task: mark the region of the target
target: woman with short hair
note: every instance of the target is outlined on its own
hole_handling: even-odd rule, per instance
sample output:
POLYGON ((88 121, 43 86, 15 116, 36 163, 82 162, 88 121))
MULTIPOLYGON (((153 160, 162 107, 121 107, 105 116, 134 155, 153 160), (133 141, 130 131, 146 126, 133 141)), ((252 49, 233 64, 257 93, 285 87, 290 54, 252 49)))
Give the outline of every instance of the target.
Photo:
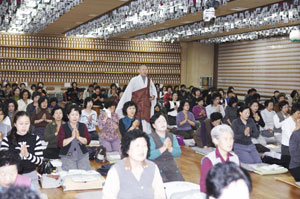
POLYGON ((137 129, 133 129, 135 130, 130 131, 123 137, 121 145, 122 154, 124 158, 113 166, 109 171, 106 180, 103 190, 103 199, 124 198, 162 199, 166 198, 162 179, 160 175, 159 170, 155 163, 147 160, 149 153, 150 145, 149 138, 147 134, 137 129))
POLYGON ((123 114, 125 117, 119 120, 119 126, 120 132, 122 136, 123 137, 126 133, 128 131, 136 129, 140 129, 142 130, 141 120, 138 118, 136 118, 136 115, 138 111, 138 108, 136 103, 132 101, 129 101, 125 103, 122 109, 123 114))
POLYGON ((215 164, 223 162, 233 162, 237 164, 238 165, 240 164, 238 156, 233 152, 232 151, 234 140, 233 130, 228 125, 224 124, 216 126, 212 129, 211 134, 211 138, 217 149, 213 151, 206 155, 201 161, 201 165, 200 186, 200 191, 206 193, 206 185, 205 183, 207 174, 209 171, 215 164))
POLYGON ((88 151, 86 147, 90 142, 91 138, 87 128, 85 124, 79 122, 80 114, 81 112, 79 107, 73 104, 67 111, 69 121, 65 124, 61 125, 58 134, 57 140, 57 144, 60 149, 59 155, 61 159, 62 163, 62 169, 66 171, 73 169, 91 170, 92 169, 90 165, 89 159, 89 155, 88 151))
POLYGON ((33 102, 30 98, 31 98, 31 96, 30 92, 26 89, 25 89, 21 92, 20 97, 21 98, 17 101, 18 105, 18 111, 26 111, 28 105, 33 102))

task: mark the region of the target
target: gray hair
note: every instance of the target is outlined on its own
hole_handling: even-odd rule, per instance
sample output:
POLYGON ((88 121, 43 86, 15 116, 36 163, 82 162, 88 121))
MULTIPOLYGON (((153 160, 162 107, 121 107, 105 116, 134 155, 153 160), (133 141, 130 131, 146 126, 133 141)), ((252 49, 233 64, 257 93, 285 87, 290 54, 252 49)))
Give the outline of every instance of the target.
POLYGON ((219 125, 215 127, 211 130, 211 138, 214 139, 214 138, 218 140, 220 136, 223 132, 230 132, 232 135, 233 137, 233 132, 232 128, 228 125, 224 124, 220 124, 222 125, 219 125))

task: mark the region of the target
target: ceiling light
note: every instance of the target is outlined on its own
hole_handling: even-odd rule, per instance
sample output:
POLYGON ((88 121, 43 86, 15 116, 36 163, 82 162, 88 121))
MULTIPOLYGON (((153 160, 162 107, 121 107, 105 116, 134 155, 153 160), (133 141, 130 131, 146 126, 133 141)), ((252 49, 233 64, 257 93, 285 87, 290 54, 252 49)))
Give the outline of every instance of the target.
POLYGON ((236 7, 237 8, 232 8, 229 10, 236 11, 243 11, 248 9, 249 8, 236 7))

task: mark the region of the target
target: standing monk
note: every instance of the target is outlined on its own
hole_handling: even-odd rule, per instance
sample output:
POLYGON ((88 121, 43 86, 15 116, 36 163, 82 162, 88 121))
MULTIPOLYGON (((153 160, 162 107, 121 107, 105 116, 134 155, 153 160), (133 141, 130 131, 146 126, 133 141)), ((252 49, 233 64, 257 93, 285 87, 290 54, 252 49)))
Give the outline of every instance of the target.
POLYGON ((124 117, 122 113, 122 109, 124 104, 128 101, 133 101, 137 104, 138 108, 138 111, 136 117, 140 119, 141 119, 142 123, 143 131, 149 134, 151 133, 150 118, 153 115, 154 111, 154 107, 156 104, 157 92, 155 87, 152 81, 147 75, 148 71, 147 66, 143 65, 141 65, 139 69, 139 73, 141 74, 131 79, 123 95, 118 104, 116 111, 120 117, 120 118, 124 117))

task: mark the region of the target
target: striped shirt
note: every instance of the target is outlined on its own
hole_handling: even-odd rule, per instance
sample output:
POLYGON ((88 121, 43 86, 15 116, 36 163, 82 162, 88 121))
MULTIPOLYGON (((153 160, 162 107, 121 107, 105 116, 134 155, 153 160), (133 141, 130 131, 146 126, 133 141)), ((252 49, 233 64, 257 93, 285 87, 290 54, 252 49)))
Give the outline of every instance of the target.
POLYGON ((27 135, 17 135, 17 146, 13 146, 13 145, 11 141, 8 137, 5 137, 2 141, 1 146, 1 150, 14 150, 19 153, 20 153, 22 145, 26 144, 28 152, 28 156, 22 158, 21 163, 20 165, 21 169, 20 173, 28 173, 35 170, 37 166, 41 164, 43 161, 43 149, 40 138, 39 137, 30 133, 25 134, 27 135))

